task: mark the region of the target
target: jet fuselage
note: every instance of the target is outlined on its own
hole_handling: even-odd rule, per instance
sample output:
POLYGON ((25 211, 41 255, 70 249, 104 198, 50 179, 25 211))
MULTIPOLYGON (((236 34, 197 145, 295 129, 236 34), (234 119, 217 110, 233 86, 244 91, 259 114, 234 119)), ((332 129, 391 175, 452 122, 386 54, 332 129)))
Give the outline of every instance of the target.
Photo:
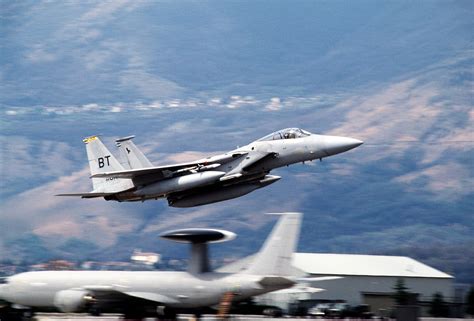
POLYGON ((260 188, 270 185, 281 178, 277 176, 266 175, 271 171, 277 168, 331 156, 347 151, 363 143, 359 140, 343 137, 311 134, 307 136, 293 139, 259 140, 224 154, 215 156, 208 159, 200 159, 203 163, 218 159, 230 159, 229 161, 208 171, 193 174, 175 178, 175 182, 157 182, 155 186, 147 186, 132 193, 128 193, 127 197, 138 196, 137 200, 150 199, 161 197, 168 192, 170 205, 176 207, 190 207, 238 197, 260 188), (243 155, 233 159, 230 155, 243 155))

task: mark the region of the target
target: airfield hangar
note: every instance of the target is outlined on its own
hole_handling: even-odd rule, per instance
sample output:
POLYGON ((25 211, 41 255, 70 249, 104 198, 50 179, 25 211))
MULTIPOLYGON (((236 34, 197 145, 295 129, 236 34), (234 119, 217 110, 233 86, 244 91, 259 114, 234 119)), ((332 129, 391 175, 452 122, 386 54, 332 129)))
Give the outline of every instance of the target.
POLYGON ((287 310, 288 305, 296 301, 307 302, 308 308, 312 306, 317 302, 323 302, 327 300, 336 301, 343 301, 353 306, 365 304, 369 305, 372 312, 376 312, 393 307, 395 303, 393 296, 395 284, 399 279, 403 279, 407 291, 416 295, 419 303, 430 301, 434 293, 439 292, 443 294, 444 298, 451 301, 453 297, 453 285, 454 277, 408 257, 371 255, 312 253, 295 253, 293 259, 293 266, 309 277, 317 277, 338 276, 343 278, 313 282, 304 282, 311 287, 313 291, 290 292, 280 291, 267 294, 258 301, 279 306, 287 310), (322 291, 314 290, 318 287, 322 291))

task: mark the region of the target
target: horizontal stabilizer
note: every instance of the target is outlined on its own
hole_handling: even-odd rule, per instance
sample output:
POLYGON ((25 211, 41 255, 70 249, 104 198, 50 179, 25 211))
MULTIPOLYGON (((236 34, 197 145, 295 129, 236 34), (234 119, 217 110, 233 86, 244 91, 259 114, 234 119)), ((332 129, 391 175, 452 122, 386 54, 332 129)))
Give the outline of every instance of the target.
POLYGON ((91 192, 87 192, 89 193, 69 193, 57 194, 54 196, 69 196, 73 197, 90 198, 103 197, 115 194, 117 193, 105 193, 101 192, 97 193, 91 192))
POLYGON ((289 294, 300 294, 317 293, 326 291, 326 289, 313 287, 305 286, 294 286, 294 287, 281 290, 278 291, 279 294, 284 294, 282 293, 289 294))

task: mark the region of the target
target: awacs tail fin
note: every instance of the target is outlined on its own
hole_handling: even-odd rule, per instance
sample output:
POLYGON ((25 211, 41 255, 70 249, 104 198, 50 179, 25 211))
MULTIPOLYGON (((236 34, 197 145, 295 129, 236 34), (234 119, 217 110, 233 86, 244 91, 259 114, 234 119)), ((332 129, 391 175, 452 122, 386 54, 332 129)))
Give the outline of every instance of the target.
MULTIPOLYGON (((112 171, 119 171, 124 169, 118 161, 101 141, 97 136, 86 137, 83 141, 86 145, 86 149, 90 168, 91 176, 101 173, 112 171)), ((93 192, 98 193, 113 193, 127 190, 133 187, 133 183, 130 179, 108 178, 92 178, 93 192)))
POLYGON ((140 150, 133 142, 132 139, 136 136, 130 136, 122 138, 116 140, 116 145, 119 149, 121 153, 124 157, 126 161, 126 163, 130 169, 138 169, 150 167, 153 167, 153 165, 140 150))
POLYGON ((293 254, 296 247, 299 236, 302 214, 300 213, 282 213, 280 218, 259 252, 255 256, 252 262, 249 266, 243 273, 249 274, 260 275, 288 276, 293 274, 294 269, 291 264, 293 254))

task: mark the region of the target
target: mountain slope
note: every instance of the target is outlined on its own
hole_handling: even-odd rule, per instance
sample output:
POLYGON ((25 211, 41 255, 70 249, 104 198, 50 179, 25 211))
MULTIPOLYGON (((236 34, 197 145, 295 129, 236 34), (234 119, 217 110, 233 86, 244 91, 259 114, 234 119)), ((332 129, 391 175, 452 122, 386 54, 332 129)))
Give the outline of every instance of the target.
POLYGON ((472 264, 466 254, 473 245, 474 142, 472 21, 473 3, 468 1, 411 3, 407 2, 301 2, 290 5, 283 0, 272 3, 186 2, 115 1, 111 2, 7 3, 1 17, 2 58, 0 62, 1 190, 0 258, 36 261, 50 257, 110 259, 127 259, 134 247, 183 256, 187 249, 158 240, 157 235, 166 229, 193 226, 213 226, 232 230, 242 235, 234 243, 218 246, 215 253, 230 256, 249 254, 260 245, 273 220, 262 213, 287 210, 305 212, 300 250, 400 254, 409 255, 459 276, 462 281, 472 281, 472 264), (179 162, 232 149, 278 129, 295 126, 314 132, 355 137, 366 141, 361 147, 325 161, 279 169, 274 173, 284 177, 278 183, 235 200, 186 210, 170 208, 162 201, 129 204, 55 197, 57 193, 91 190, 82 137, 100 133, 113 151, 113 138, 133 134, 155 164, 179 162))

